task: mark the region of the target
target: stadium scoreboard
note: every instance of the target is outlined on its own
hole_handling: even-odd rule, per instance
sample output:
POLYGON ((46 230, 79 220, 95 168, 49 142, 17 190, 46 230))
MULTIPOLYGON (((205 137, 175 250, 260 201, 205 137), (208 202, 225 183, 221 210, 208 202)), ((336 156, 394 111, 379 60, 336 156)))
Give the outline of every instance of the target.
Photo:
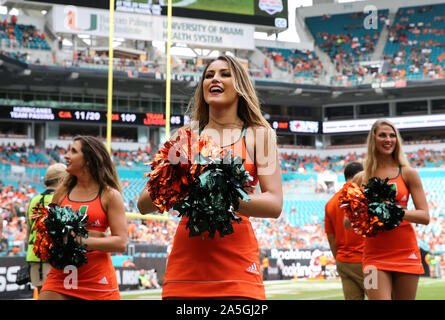
MULTIPOLYGON (((37 121, 44 122, 67 122, 83 124, 89 123, 100 125, 104 125, 107 123, 108 113, 103 110, 72 109, 26 106, 3 106, 0 109, 0 121, 17 122, 37 121)), ((112 124, 132 126, 141 126, 164 127, 166 124, 166 118, 164 113, 142 112, 136 112, 124 111, 118 112, 114 111, 112 114, 112 124)), ((319 121, 306 121, 293 119, 285 120, 272 118, 268 120, 272 127, 277 133, 294 134, 318 134, 321 127, 319 121)), ((180 127, 190 123, 190 119, 189 115, 183 114, 172 114, 170 117, 170 125, 176 127, 180 127)))
MULTIPOLYGON (((108 115, 107 111, 66 109, 22 106, 5 106, 0 109, 0 119, 14 121, 53 121, 81 123, 106 124, 108 115)), ((166 122, 165 114, 159 113, 147 113, 124 112, 112 112, 112 123, 117 124, 128 125, 165 126, 166 122)), ((184 115, 171 115, 169 123, 173 126, 180 126, 184 125, 184 115)))
MULTIPOLYGON (((173 0, 172 15, 178 17, 240 23, 260 26, 266 28, 282 29, 284 30, 288 28, 288 0, 238 0, 236 5, 229 5, 223 1, 218 1, 192 0, 184 2, 183 1, 173 0)), ((118 12, 167 16, 167 0, 115 0, 115 10, 118 12)), ((73 1, 63 0, 47 0, 43 1, 31 0, 25 0, 32 2, 41 2, 57 4, 109 10, 109 0, 99 0, 94 1, 78 0, 73 1)))

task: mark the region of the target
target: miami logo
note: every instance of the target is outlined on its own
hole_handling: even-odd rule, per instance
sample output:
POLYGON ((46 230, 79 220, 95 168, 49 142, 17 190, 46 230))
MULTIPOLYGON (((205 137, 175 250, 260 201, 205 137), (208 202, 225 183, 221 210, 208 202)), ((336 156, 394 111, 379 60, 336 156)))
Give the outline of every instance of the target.
POLYGON ((266 12, 271 15, 282 11, 283 9, 283 5, 282 0, 259 0, 259 4, 258 5, 261 10, 266 12))
MULTIPOLYGON (((88 205, 82 205, 79 209, 79 211, 83 216, 84 214, 87 215, 88 207, 88 205)), ((68 207, 72 208, 72 206, 71 205, 67 205, 63 207, 68 207)))
POLYGON ((79 24, 79 17, 77 9, 77 7, 73 6, 65 6, 64 9, 64 24, 65 28, 67 28, 76 31, 84 32, 89 31, 93 31, 97 29, 97 15, 95 14, 89 14, 90 18, 89 25, 86 27, 80 27, 79 24))

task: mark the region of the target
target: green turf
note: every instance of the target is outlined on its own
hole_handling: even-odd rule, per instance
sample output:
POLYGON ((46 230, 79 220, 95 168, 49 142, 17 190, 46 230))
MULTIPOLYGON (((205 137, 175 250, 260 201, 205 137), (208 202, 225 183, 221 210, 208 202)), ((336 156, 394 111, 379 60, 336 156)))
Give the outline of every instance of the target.
MULTIPOLYGON (((196 9, 212 11, 220 12, 224 12, 237 14, 254 15, 254 9, 253 0, 226 0, 222 1, 208 0, 198 0, 188 5, 184 6, 184 8, 196 9)), ((180 0, 174 0, 173 4, 180 2, 180 0)))
MULTIPOLYGON (((269 300, 343 300, 343 295, 340 280, 287 280, 283 281, 269 281, 265 283, 266 297, 269 300)), ((416 300, 445 300, 445 279, 420 278, 416 300)), ((138 292, 121 292, 122 299, 131 300, 161 300, 161 290, 146 290, 138 292)))

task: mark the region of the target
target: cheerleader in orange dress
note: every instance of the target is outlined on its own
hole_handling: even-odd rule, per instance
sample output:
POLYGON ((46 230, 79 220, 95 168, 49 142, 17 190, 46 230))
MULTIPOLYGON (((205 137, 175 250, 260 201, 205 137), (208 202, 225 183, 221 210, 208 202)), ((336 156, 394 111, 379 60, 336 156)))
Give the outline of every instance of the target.
MULTIPOLYGON (((260 183, 261 193, 249 194, 250 201, 241 201, 237 213, 242 219, 240 223, 233 222, 234 233, 220 237, 217 233, 214 239, 208 238, 208 232, 191 238, 186 228, 187 217, 182 218, 176 232, 171 253, 168 260, 162 295, 163 299, 229 299, 233 298, 252 299, 266 299, 260 264, 258 243, 249 217, 279 218, 282 208, 282 191, 281 176, 276 145, 276 138, 268 123, 261 115, 258 99, 248 74, 242 64, 233 57, 221 56, 209 64, 204 71, 202 79, 191 102, 193 123, 219 146, 232 149, 233 153, 245 159, 244 166, 254 179, 253 184, 260 183)), ((142 192, 138 201, 138 209, 143 214, 156 211, 146 187, 142 192)))
MULTIPOLYGON (((360 185, 365 185, 371 177, 377 177, 382 179, 389 178, 388 183, 396 186, 396 203, 405 209, 404 219, 399 226, 391 230, 378 233, 375 237, 366 238, 363 255, 363 266, 365 279, 364 283, 369 299, 373 300, 390 299, 399 299, 408 300, 415 299, 417 290, 419 275, 424 273, 421 261, 420 251, 417 243, 416 234, 412 223, 429 224, 429 213, 425 195, 421 180, 416 170, 410 167, 402 149, 401 138, 399 132, 389 120, 379 120, 374 123, 368 136, 367 144, 368 148, 365 164, 365 170, 354 177, 353 181, 360 185), (407 204, 411 194, 415 209, 407 211, 407 204)), ((349 221, 345 217, 345 226, 350 227, 349 221)))
POLYGON ((67 170, 69 174, 55 191, 53 202, 62 207, 70 206, 74 210, 85 212, 88 217, 88 238, 78 240, 87 245, 87 249, 92 251, 87 253, 88 262, 76 269, 68 267, 63 270, 52 268, 49 273, 39 296, 39 300, 81 299, 98 300, 113 300, 120 299, 117 277, 111 259, 110 252, 122 252, 126 250, 127 232, 127 225, 124 205, 120 190, 120 185, 117 174, 108 152, 102 142, 95 137, 83 136, 77 136, 66 155, 67 170), (111 235, 105 235, 105 231, 110 227, 111 235))

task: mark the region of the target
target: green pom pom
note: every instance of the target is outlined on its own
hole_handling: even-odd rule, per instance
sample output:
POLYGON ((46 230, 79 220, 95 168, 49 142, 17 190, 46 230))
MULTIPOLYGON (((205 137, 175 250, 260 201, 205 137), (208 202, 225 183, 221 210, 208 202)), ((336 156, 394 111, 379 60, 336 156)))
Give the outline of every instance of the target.
POLYGON ((50 257, 48 262, 56 269, 64 269, 66 266, 71 265, 78 267, 88 262, 86 256, 87 250, 87 246, 76 241, 76 237, 79 236, 84 238, 88 238, 88 232, 85 227, 87 223, 88 216, 78 210, 74 211, 72 208, 68 207, 50 206, 48 210, 49 214, 45 222, 46 227, 52 240, 52 245, 48 250, 50 257))
POLYGON ((209 237, 213 239, 217 231, 221 237, 234 233, 232 222, 240 223, 242 219, 234 214, 239 208, 240 198, 244 201, 249 201, 250 198, 245 190, 253 179, 243 166, 244 160, 237 156, 231 157, 231 150, 223 158, 211 159, 200 156, 198 164, 205 167, 200 176, 196 177, 187 196, 175 205, 174 209, 180 213, 179 216, 187 216, 189 219, 186 226, 189 230, 189 236, 197 236, 207 231, 209 232, 209 237))
POLYGON ((376 177, 372 177, 364 189, 364 194, 369 201, 368 208, 368 215, 373 216, 377 216, 379 221, 383 223, 382 229, 387 230, 391 230, 399 226, 403 219, 405 213, 402 207, 395 205, 396 189, 394 184, 388 184, 388 177, 384 180, 376 177))

